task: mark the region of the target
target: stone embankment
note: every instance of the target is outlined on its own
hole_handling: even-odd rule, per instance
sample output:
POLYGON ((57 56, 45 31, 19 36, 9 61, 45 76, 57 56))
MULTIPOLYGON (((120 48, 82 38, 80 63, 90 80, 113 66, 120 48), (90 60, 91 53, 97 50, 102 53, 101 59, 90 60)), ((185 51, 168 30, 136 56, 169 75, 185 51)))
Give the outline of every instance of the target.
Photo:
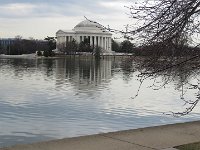
POLYGON ((200 121, 195 122, 183 123, 178 124, 153 127, 146 128, 133 130, 122 131, 95 135, 64 139, 38 143, 27 145, 21 145, 15 146, 8 148, 4 148, 0 149, 1 150, 165 150, 171 150, 175 148, 171 148, 180 145, 191 143, 198 142, 200 141, 200 121))

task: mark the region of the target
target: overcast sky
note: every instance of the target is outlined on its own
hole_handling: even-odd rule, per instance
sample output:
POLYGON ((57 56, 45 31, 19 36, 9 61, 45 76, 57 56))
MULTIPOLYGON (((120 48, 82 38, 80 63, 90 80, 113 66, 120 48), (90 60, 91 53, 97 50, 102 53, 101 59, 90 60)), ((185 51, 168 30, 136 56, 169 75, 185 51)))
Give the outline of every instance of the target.
POLYGON ((113 28, 121 29, 127 24, 131 22, 128 15, 125 13, 128 13, 128 9, 123 6, 128 6, 134 4, 134 0, 87 0, 57 0, 59 1, 51 0, 1 0, 0 11, 0 38, 9 37, 14 37, 19 34, 25 38, 32 37, 42 39, 47 36, 55 36, 55 32, 60 29, 71 29, 77 24, 85 19, 84 16, 96 21, 104 25, 109 25, 113 28))

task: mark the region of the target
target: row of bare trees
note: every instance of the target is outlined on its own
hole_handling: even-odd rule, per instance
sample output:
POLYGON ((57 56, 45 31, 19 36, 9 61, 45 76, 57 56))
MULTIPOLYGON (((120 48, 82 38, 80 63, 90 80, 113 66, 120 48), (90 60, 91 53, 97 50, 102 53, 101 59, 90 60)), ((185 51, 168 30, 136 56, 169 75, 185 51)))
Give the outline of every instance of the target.
POLYGON ((29 54, 36 53, 36 51, 40 51, 38 52, 44 51, 44 55, 47 56, 51 56, 52 54, 52 50, 56 49, 56 42, 55 37, 48 37, 43 40, 38 40, 31 38, 27 39, 23 39, 21 36, 16 36, 14 40, 13 38, 12 40, 13 41, 8 44, 0 45, 0 52, 1 54, 14 55, 29 54))

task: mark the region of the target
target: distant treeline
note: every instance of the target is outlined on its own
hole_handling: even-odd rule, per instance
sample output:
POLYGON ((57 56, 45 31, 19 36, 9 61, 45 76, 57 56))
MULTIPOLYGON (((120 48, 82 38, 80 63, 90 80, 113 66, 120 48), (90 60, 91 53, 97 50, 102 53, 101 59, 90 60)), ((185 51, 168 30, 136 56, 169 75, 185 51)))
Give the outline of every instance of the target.
POLYGON ((145 45, 137 47, 132 43, 130 41, 126 40, 120 43, 117 43, 117 42, 113 40, 112 43, 112 51, 124 53, 132 53, 137 56, 176 56, 187 56, 196 55, 200 55, 200 48, 187 45, 176 44, 172 43, 171 44, 167 43, 156 43, 148 45, 145 45))
MULTIPOLYGON (((133 55, 140 56, 185 56, 196 55, 200 55, 200 48, 186 45, 171 45, 164 43, 159 43, 148 45, 139 46, 139 47, 134 45, 133 43, 128 40, 124 40, 124 41, 120 43, 113 40, 112 41, 112 51, 119 53, 132 53, 133 55)), ((28 54, 39 52, 39 55, 43 55, 41 54, 42 50, 44 52, 44 56, 53 56, 52 50, 56 49, 56 41, 55 37, 48 37, 43 40, 27 39, 23 39, 20 37, 15 37, 17 38, 11 40, 13 41, 8 44, 2 44, 1 38, 0 41, 0 54, 15 55, 28 54)), ((94 47, 90 46, 90 41, 86 39, 79 44, 74 40, 73 41, 62 44, 57 45, 57 48, 62 52, 66 54, 74 54, 77 52, 95 52, 96 47, 94 47)), ((103 49, 99 48, 98 51, 103 52, 103 49)))
POLYGON ((47 37, 43 40, 37 40, 32 38, 28 39, 22 39, 22 37, 21 36, 17 36, 13 39, 0 39, 0 54, 13 55, 30 54, 34 53, 39 52, 38 54, 40 55, 44 55, 46 57, 53 56, 55 55, 52 50, 56 49, 56 42, 55 37, 47 37))
POLYGON ((48 42, 46 41, 41 40, 27 39, 14 39, 11 44, 5 44, 7 45, 3 44, 5 45, 0 44, 0 52, 1 54, 14 55, 28 54, 35 53, 37 51, 44 51, 48 49, 48 42))
POLYGON ((136 55, 145 56, 170 56, 174 57, 183 56, 189 56, 200 55, 200 49, 199 47, 195 47, 187 45, 167 45, 163 43, 158 43, 158 44, 142 46, 135 49, 135 53, 136 55))

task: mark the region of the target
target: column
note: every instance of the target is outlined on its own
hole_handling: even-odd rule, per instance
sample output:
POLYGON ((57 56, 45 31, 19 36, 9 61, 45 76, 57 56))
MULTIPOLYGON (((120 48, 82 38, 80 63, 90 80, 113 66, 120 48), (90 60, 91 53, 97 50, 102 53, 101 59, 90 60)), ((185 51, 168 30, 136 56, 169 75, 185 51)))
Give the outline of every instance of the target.
POLYGON ((109 40, 109 36, 107 40, 108 42, 108 51, 111 51, 109 50, 110 48, 109 43, 110 45, 109 40))
POLYGON ((94 35, 94 47, 98 46, 97 45, 96 35, 95 37, 94 35))
POLYGON ((66 47, 67 43, 67 36, 65 36, 64 40, 65 40, 64 44, 65 42, 64 46, 66 47))
POLYGON ((108 52, 108 36, 106 39, 106 43, 107 45, 106 44, 107 50, 108 52))
POLYGON ((108 53, 108 36, 106 39, 106 49, 108 53))
POLYGON ((76 41, 79 45, 80 41, 80 36, 77 35, 76 37, 76 41))
POLYGON ((109 41, 109 50, 111 53, 112 49, 112 40, 110 36, 109 41))
POLYGON ((106 42, 106 37, 104 37, 105 41, 104 42, 104 48, 106 52, 107 50, 107 42, 106 44, 107 40, 106 42))
POLYGON ((102 47, 100 45, 100 36, 98 36, 98 47, 102 47))
POLYGON ((90 46, 93 46, 93 38, 94 37, 90 36, 90 46))
POLYGON ((104 37, 102 37, 102 42, 103 48, 102 46, 103 50, 105 50, 105 45, 104 47, 105 44, 104 37))
POLYGON ((107 49, 109 53, 109 48, 110 50, 109 45, 109 37, 107 37, 107 49))
POLYGON ((80 44, 82 41, 82 36, 80 36, 80 44))
POLYGON ((98 36, 96 36, 96 48, 98 45, 98 36))
POLYGON ((100 36, 100 47, 103 48, 102 44, 103 42, 102 43, 102 39, 103 41, 102 36, 100 36))

